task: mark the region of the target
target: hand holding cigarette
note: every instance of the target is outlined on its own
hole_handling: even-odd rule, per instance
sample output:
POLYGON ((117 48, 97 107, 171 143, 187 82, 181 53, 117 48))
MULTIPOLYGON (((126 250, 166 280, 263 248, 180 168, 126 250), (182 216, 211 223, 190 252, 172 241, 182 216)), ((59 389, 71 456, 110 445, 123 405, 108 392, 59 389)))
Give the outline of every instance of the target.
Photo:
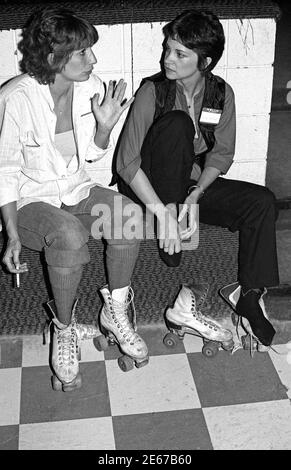
POLYGON ((6 250, 3 257, 3 262, 6 266, 8 271, 13 274, 13 286, 19 288, 20 286, 20 274, 24 273, 28 271, 27 263, 21 263, 20 261, 21 245, 20 240, 16 238, 17 239, 8 239, 6 250))

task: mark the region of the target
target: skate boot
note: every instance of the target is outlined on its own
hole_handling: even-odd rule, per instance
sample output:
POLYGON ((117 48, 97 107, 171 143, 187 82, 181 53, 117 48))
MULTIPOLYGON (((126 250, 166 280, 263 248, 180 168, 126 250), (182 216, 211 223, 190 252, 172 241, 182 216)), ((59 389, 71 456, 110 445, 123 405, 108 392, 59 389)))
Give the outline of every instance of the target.
POLYGON ((51 346, 51 364, 54 374, 52 377, 52 386, 55 391, 71 391, 81 387, 82 383, 82 378, 79 369, 79 362, 81 355, 80 343, 82 339, 90 339, 97 336, 99 330, 93 325, 88 325, 77 324, 75 317, 75 313, 77 301, 75 301, 72 312, 71 321, 69 325, 64 325, 57 319, 54 301, 51 301, 47 304, 52 314, 53 332, 51 346))
POLYGON ((166 323, 171 333, 167 334, 164 339, 164 344, 168 347, 172 347, 176 345, 176 337, 183 340, 185 333, 198 336, 203 338, 204 344, 202 352, 206 356, 211 357, 217 354, 220 344, 224 350, 231 350, 234 344, 231 331, 223 328, 219 323, 214 320, 210 319, 201 312, 200 309, 205 301, 207 291, 204 291, 204 295, 201 295, 201 289, 191 289, 185 285, 182 285, 181 289, 175 301, 173 308, 168 308, 166 312, 166 323))
POLYGON ((133 298, 134 294, 132 288, 128 286, 124 288, 114 290, 112 294, 108 291, 108 286, 104 286, 100 291, 104 299, 104 304, 100 316, 100 329, 103 335, 94 339, 94 344, 98 350, 106 350, 109 344, 117 344, 124 355, 118 359, 118 366, 125 372, 133 369, 134 365, 139 368, 147 364, 149 360, 147 347, 144 341, 136 331, 136 314, 134 309, 133 298), (131 302, 133 313, 132 321, 128 318, 128 309, 131 302), (121 294, 119 300, 116 299, 117 294, 121 294))
POLYGON ((258 292, 254 290, 250 290, 245 294, 242 293, 242 289, 238 282, 226 286, 220 290, 220 294, 225 301, 231 306, 237 315, 232 317, 234 325, 236 325, 238 337, 240 338, 241 344, 244 349, 250 349, 252 356, 254 350, 261 352, 269 351, 275 331, 268 318, 263 298, 267 291, 265 288, 263 291, 258 292), (240 326, 248 334, 240 336, 238 330, 240 326))
MULTIPOLYGON (((93 324, 85 324, 77 323, 75 314, 78 301, 78 299, 77 299, 74 304, 72 311, 72 315, 71 320, 72 324, 75 324, 77 336, 80 343, 83 340, 89 340, 94 338, 98 336, 100 332, 98 327, 93 324)), ((46 304, 50 311, 51 315, 55 318, 55 315, 56 309, 54 300, 51 300, 46 304)), ((46 343, 45 338, 44 336, 44 344, 46 343)), ((49 319, 48 324, 50 324, 51 323, 49 319)))

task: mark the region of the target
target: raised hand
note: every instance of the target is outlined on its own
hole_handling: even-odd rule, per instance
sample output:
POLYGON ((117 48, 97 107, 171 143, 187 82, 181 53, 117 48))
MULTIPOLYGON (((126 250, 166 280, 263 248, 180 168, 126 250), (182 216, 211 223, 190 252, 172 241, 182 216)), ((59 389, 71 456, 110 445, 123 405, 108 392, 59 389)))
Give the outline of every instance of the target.
POLYGON ((99 104, 100 97, 99 92, 95 94, 92 99, 92 110, 94 114, 96 120, 98 124, 98 128, 104 131, 110 132, 118 121, 122 113, 130 106, 134 99, 132 96, 129 100, 125 100, 124 97, 127 84, 123 79, 120 79, 117 85, 114 87, 114 82, 110 79, 106 93, 103 100, 101 104, 99 104))

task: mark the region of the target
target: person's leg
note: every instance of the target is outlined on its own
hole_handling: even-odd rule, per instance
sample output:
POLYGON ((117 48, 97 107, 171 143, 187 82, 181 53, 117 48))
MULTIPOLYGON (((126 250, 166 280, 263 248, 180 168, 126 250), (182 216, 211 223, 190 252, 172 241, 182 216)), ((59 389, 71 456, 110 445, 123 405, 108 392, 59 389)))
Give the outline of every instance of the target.
MULTIPOLYGON (((173 203, 173 210, 176 211, 178 204, 184 201, 193 164, 193 141, 195 133, 195 129, 192 120, 185 112, 176 110, 167 113, 161 117, 152 125, 147 134, 141 150, 141 156, 142 160, 141 167, 149 179, 155 191, 161 200, 165 205, 173 203)), ((159 252, 162 259, 168 266, 174 267, 179 265, 181 258, 181 252, 170 255, 160 248, 159 252)), ((134 196, 130 188, 122 184, 120 190, 137 202, 141 203, 136 196, 134 196)))
POLYGON ((106 253, 106 265, 109 289, 111 291, 125 287, 130 284, 134 267, 138 256, 140 241, 143 237, 142 209, 126 197, 115 191, 97 186, 92 188, 88 197, 75 206, 63 206, 65 211, 75 216, 81 223, 92 237, 98 239, 104 238, 107 242, 106 253))
POLYGON ((75 300, 77 290, 82 274, 83 265, 89 262, 89 254, 87 244, 89 234, 77 218, 60 209, 45 203, 40 202, 27 205, 20 209, 18 213, 18 223, 21 242, 27 247, 34 250, 40 251, 44 250, 45 258, 47 263, 49 278, 55 303, 57 314, 59 321, 64 324, 69 324, 71 319, 72 307, 75 300))
POLYGON ((271 344, 275 331, 270 323, 265 317, 259 302, 265 287, 275 286, 279 283, 277 257, 275 224, 277 215, 274 194, 265 187, 245 182, 218 178, 205 192, 203 196, 199 201, 199 208, 200 222, 228 228, 233 231, 239 230, 238 277, 238 281, 242 288, 240 297, 236 307, 237 314, 247 317, 254 333, 263 344, 267 345, 271 344))
POLYGON ((53 389, 69 391, 80 387, 82 382, 79 370, 79 340, 88 339, 97 335, 97 328, 93 325, 80 325, 76 323, 73 305, 75 301, 76 292, 81 278, 83 265, 89 261, 89 256, 87 244, 89 234, 77 218, 61 209, 41 202, 29 204, 18 211, 18 219, 19 233, 22 244, 33 250, 44 251, 47 264, 49 277, 54 299, 48 303, 50 309, 53 316, 53 329, 51 355, 51 364, 54 372, 53 381, 53 389))
POLYGON ((106 261, 108 284, 100 290, 105 301, 100 316, 100 322, 103 329, 109 332, 109 336, 118 342, 124 353, 134 358, 139 367, 148 362, 148 351, 145 342, 136 332, 136 324, 135 313, 133 321, 129 321, 128 310, 129 305, 133 299, 133 292, 130 285, 133 271, 137 259, 139 248, 139 242, 143 235, 143 227, 142 222, 143 216, 141 208, 123 195, 114 191, 96 186, 91 189, 89 197, 74 207, 65 207, 66 210, 74 214, 90 232, 93 237, 98 239, 104 237, 107 243, 106 252, 106 261))
POLYGON ((152 185, 161 200, 164 204, 173 203, 182 203, 187 195, 188 182, 192 171, 194 153, 193 146, 193 141, 195 133, 195 129, 192 121, 188 114, 182 111, 171 111, 159 118, 150 129, 146 137, 141 150, 142 163, 141 167, 149 178, 152 185))
MULTIPOLYGON (((186 196, 186 190, 193 164, 193 141, 195 133, 195 129, 192 120, 188 114, 179 110, 174 110, 163 115, 152 124, 144 140, 141 150, 141 168, 147 176, 157 194, 164 204, 182 202, 186 196)), ((130 187, 120 180, 119 185, 119 191, 137 203, 142 205, 142 203, 130 188, 130 187)))

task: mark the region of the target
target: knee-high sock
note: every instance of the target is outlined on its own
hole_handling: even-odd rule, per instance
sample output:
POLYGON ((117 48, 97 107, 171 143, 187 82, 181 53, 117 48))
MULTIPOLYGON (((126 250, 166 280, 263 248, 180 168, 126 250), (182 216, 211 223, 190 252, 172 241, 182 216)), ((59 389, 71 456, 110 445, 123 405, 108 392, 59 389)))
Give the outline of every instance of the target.
POLYGON ((83 265, 75 266, 72 268, 65 268, 53 267, 49 265, 48 270, 51 285, 57 312, 57 316, 59 321, 64 324, 69 324, 71 319, 72 308, 76 295, 77 289, 81 279, 83 269, 83 265))
POLYGON ((119 245, 110 245, 108 244, 106 252, 106 263, 109 289, 112 293, 112 290, 121 288, 129 285, 132 277, 132 273, 134 269, 138 254, 139 248, 139 243, 135 244, 119 245))

